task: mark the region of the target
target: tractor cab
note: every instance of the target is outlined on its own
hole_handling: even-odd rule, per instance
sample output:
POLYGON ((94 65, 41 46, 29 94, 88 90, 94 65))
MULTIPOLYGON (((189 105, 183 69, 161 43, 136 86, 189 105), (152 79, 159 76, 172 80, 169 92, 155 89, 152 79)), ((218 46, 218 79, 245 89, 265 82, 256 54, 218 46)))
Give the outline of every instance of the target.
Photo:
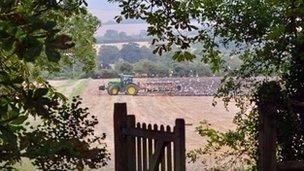
POLYGON ((120 79, 122 84, 125 85, 132 84, 133 82, 133 76, 131 75, 120 75, 120 79))

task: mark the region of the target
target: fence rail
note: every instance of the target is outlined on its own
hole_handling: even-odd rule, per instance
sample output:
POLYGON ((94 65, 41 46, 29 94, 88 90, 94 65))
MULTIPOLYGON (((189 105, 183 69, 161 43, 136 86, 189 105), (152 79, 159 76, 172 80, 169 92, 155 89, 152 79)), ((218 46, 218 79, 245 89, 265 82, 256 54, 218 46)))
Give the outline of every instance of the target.
POLYGON ((134 115, 127 115, 127 108, 125 103, 114 103, 114 128, 115 150, 115 171, 159 171, 157 170, 165 171, 185 171, 185 123, 183 119, 176 119, 174 128, 173 129, 169 126, 147 124, 145 123, 136 123, 134 115))
POLYGON ((304 161, 302 160, 298 161, 287 161, 279 163, 277 163, 277 170, 280 171, 299 171, 303 170, 304 166, 304 161))

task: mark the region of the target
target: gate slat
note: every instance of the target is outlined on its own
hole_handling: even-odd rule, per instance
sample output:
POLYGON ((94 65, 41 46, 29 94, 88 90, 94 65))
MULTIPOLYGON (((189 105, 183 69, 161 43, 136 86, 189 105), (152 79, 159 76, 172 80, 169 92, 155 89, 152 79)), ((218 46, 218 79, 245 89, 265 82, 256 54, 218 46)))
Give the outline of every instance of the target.
MULTIPOLYGON (((142 157, 141 142, 141 138, 139 137, 137 137, 137 167, 138 165, 137 169, 138 167, 137 171, 142 171, 142 157)), ((137 128, 140 128, 141 127, 140 123, 137 123, 137 128)))
MULTIPOLYGON (((147 171, 147 157, 148 159, 147 154, 147 139, 145 138, 144 137, 142 142, 143 144, 143 171, 147 171)), ((146 125, 144 122, 142 125, 143 130, 146 130, 146 125)))
MULTIPOLYGON (((160 162, 161 166, 161 171, 165 171, 166 168, 165 163, 165 152, 164 150, 164 155, 162 157, 161 164, 160 162)), ((161 124, 160 129, 161 133, 164 133, 165 132, 163 124, 162 126, 161 124)))
MULTIPOLYGON (((135 171, 136 169, 136 156, 135 141, 135 137, 131 136, 128 136, 127 139, 128 147, 127 152, 128 150, 127 158, 128 156, 128 170, 133 171, 133 170, 135 171)), ((133 115, 128 115, 127 118, 127 126, 130 127, 135 127, 135 116, 133 115)))
MULTIPOLYGON (((148 153, 149 161, 148 159, 149 163, 148 166, 149 170, 151 166, 151 162, 153 151, 153 146, 152 142, 153 144, 152 139, 148 139, 148 153)), ((150 123, 148 126, 148 130, 152 130, 152 126, 150 123)))
MULTIPOLYGON (((158 142, 155 138, 154 143, 154 154, 158 151, 156 151, 158 143, 158 142)), ((153 130, 157 131, 158 129, 158 125, 156 124, 153 125, 153 130)), ((159 164, 157 167, 156 165, 156 169, 153 171, 159 171, 159 164)))
MULTIPOLYGON (((172 151, 171 146, 171 142, 169 142, 166 149, 167 151, 167 171, 173 171, 172 166, 172 153, 171 155, 172 151)), ((170 126, 167 126, 166 130, 167 132, 171 132, 170 126)))
POLYGON ((185 171, 185 123, 183 119, 176 119, 174 129, 169 126, 164 127, 162 124, 159 128, 155 123, 154 125, 143 123, 139 123, 135 124, 135 115, 127 115, 126 104, 120 104, 116 103, 114 109, 114 121, 115 157, 115 171, 121 171, 125 170, 132 171, 172 171, 185 171))

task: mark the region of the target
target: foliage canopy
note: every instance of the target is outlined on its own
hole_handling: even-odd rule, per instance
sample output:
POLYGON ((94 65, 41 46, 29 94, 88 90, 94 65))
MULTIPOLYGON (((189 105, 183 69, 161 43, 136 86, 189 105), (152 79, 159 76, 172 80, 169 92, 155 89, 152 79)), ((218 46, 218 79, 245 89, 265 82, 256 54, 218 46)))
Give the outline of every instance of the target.
POLYGON ((93 127, 98 123, 95 117, 89 115, 86 108, 82 108, 80 100, 76 99, 70 104, 66 102, 66 98, 49 85, 42 77, 40 73, 44 71, 51 72, 72 61, 77 60, 87 69, 94 65, 93 41, 92 34, 100 23, 86 11, 84 0, 5 0, 0 3, 0 100, 0 156, 1 169, 10 169, 23 158, 29 158, 36 167, 45 170, 54 170, 81 169, 85 167, 98 168, 106 164, 109 157, 104 145, 100 142, 106 136, 102 135, 94 135, 93 127), (80 37, 86 30, 88 38, 80 37), (88 49, 78 48, 79 45, 88 49), (88 55, 87 60, 82 56, 88 55))
MULTIPOLYGON (((238 126, 236 130, 225 134, 209 133, 215 131, 209 128, 203 129, 197 128, 201 135, 208 137, 214 150, 219 150, 211 143, 219 145, 219 147, 228 146, 233 149, 226 155, 249 156, 251 160, 242 161, 255 165, 257 154, 257 112, 255 104, 262 98, 257 96, 257 91, 266 81, 278 81, 283 90, 279 93, 282 101, 278 107, 277 119, 279 123, 278 132, 282 132, 278 136, 279 160, 292 160, 303 159, 304 154, 303 141, 303 109, 294 103, 304 102, 304 33, 303 29, 304 23, 304 2, 299 0, 246 0, 242 1, 236 0, 201 0, 183 1, 162 0, 158 1, 150 0, 131 0, 127 1, 109 0, 111 2, 117 2, 122 9, 121 16, 116 16, 117 22, 124 18, 136 18, 144 20, 149 24, 148 35, 156 37, 153 42, 157 47, 154 52, 159 53, 171 50, 173 45, 180 48, 173 57, 178 61, 191 60, 197 56, 187 51, 191 44, 201 43, 202 49, 202 61, 211 64, 212 71, 218 71, 223 67, 228 70, 223 59, 227 56, 239 56, 243 62, 240 68, 230 71, 223 80, 216 97, 222 97, 226 103, 234 99, 241 110, 236 116, 234 121, 238 126), (235 143, 229 143, 223 140, 231 140, 235 143), (255 102, 250 104, 245 102, 255 102)), ((238 156, 237 160, 243 158, 238 156)))

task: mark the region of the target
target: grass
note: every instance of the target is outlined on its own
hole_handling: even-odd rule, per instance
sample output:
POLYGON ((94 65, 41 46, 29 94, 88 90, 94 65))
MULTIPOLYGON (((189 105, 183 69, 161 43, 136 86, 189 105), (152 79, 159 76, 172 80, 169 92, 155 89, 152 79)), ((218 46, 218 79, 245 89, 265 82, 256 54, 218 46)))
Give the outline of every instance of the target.
POLYGON ((68 99, 71 99, 75 96, 79 96, 86 90, 89 80, 85 79, 83 80, 81 80, 74 88, 68 97, 70 98, 68 99))
POLYGON ((57 89, 58 91, 62 93, 65 92, 66 92, 67 88, 71 86, 77 82, 79 80, 66 80, 63 85, 59 86, 57 89))

